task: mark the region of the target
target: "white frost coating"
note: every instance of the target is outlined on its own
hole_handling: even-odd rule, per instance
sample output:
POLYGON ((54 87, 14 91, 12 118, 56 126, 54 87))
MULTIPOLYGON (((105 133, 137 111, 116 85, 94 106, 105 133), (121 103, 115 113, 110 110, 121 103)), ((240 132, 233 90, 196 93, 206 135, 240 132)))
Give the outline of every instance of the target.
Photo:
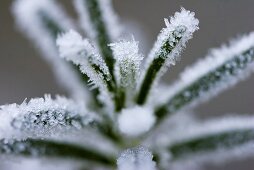
POLYGON ((143 58, 143 57, 139 52, 138 42, 133 39, 132 41, 118 41, 120 42, 110 44, 110 46, 113 51, 114 56, 116 61, 115 72, 115 77, 119 80, 117 80, 121 87, 130 87, 134 88, 136 85, 136 83, 140 73, 140 65, 143 58))
POLYGON ((146 72, 151 64, 152 64, 153 60, 160 56, 158 56, 158 54, 162 54, 164 55, 160 57, 165 57, 166 60, 164 65, 163 66, 160 70, 153 85, 152 89, 154 90, 154 87, 156 87, 161 76, 166 72, 167 68, 171 65, 175 65, 176 61, 180 58, 177 56, 179 56, 182 50, 185 46, 188 40, 192 38, 194 32, 199 29, 198 24, 199 24, 199 20, 195 18, 195 13, 184 9, 182 7, 180 12, 176 12, 174 16, 170 17, 170 21, 169 23, 168 19, 163 19, 165 20, 166 28, 163 28, 158 36, 156 41, 152 49, 149 54, 145 64, 145 68, 143 72, 142 73, 139 85, 140 86, 145 77, 144 77, 146 72), (167 50, 161 49, 168 40, 171 47, 172 45, 173 49, 169 54, 167 50), (179 42, 177 44, 176 41, 176 37, 181 38, 179 42))
POLYGON ((184 82, 189 84, 195 81, 201 77, 202 76, 222 65, 227 61, 234 58, 235 56, 239 56, 240 55, 247 50, 254 47, 254 32, 236 39, 231 41, 228 46, 226 45, 222 45, 221 48, 216 49, 212 49, 206 58, 202 60, 200 60, 192 66, 188 68, 181 74, 181 78, 184 82))
MULTIPOLYGON (((221 48, 216 48, 211 50, 207 57, 200 60, 192 66, 186 68, 184 72, 180 74, 180 79, 177 81, 162 94, 159 102, 163 103, 167 102, 171 98, 178 92, 187 87, 200 78, 205 75, 226 63, 228 61, 242 54, 246 51, 254 47, 254 31, 249 34, 233 40, 227 45, 222 45, 221 48)), ((203 97, 193 103, 191 104, 194 105, 206 101, 212 97, 217 95, 220 92, 233 86, 240 81, 246 79, 254 70, 254 63, 250 63, 243 71, 238 71, 237 75, 231 76, 224 76, 223 82, 219 82, 217 86, 216 84, 211 91, 201 96, 203 97)))
POLYGON ((147 63, 147 68, 153 60, 155 58, 159 56, 156 54, 163 53, 168 55, 164 56, 167 58, 168 62, 166 62, 167 66, 173 64, 174 65, 177 58, 181 52, 183 47, 185 47, 186 44, 188 40, 192 38, 194 32, 199 29, 198 24, 199 24, 199 20, 194 17, 195 13, 184 9, 182 7, 180 12, 176 12, 174 16, 170 18, 170 22, 166 17, 164 20, 167 28, 163 28, 158 36, 157 40, 148 56, 147 63), (165 42, 169 40, 169 44, 171 45, 175 42, 175 38, 172 36, 172 32, 174 32, 174 30, 178 32, 181 39, 179 43, 177 43, 176 47, 168 54, 161 49, 161 48, 165 42))
POLYGON ((90 60, 89 62, 89 58, 94 59, 98 58, 98 54, 96 53, 94 48, 92 46, 87 40, 82 38, 78 33, 72 30, 70 30, 70 31, 58 37, 56 42, 59 49, 60 56, 68 61, 72 61, 76 65, 80 66, 80 70, 90 78, 91 86, 92 84, 94 89, 95 88, 101 87, 105 88, 105 83, 102 74, 96 72, 92 66, 90 60))
POLYGON ((147 149, 143 147, 136 147, 138 148, 129 149, 125 150, 120 156, 117 161, 118 169, 119 170, 156 170, 156 165, 154 161, 151 159, 153 159, 153 155, 147 149))
MULTIPOLYGON (((120 35, 122 31, 122 29, 120 26, 117 15, 115 14, 111 4, 112 4, 111 0, 98 0, 99 7, 101 11, 102 18, 111 39, 111 41, 116 40, 120 35)), ((75 0, 74 3, 75 7, 77 10, 79 14, 80 18, 80 22, 81 26, 85 31, 91 39, 95 40, 97 38, 97 34, 96 29, 92 26, 94 25, 92 21, 90 19, 89 13, 87 7, 89 5, 87 5, 85 0, 75 0)))
POLYGON ((58 57, 58 55, 55 43, 55 39, 50 33, 43 22, 41 18, 38 13, 42 11, 51 19, 64 30, 73 28, 74 24, 73 23, 58 3, 53 0, 15 0, 12 7, 12 11, 15 17, 18 27, 31 41, 35 42, 35 44, 40 51, 45 60, 47 60, 49 64, 51 64, 55 74, 58 79, 60 84, 68 90, 73 97, 77 99, 81 99, 86 101, 87 96, 89 96, 78 76, 76 74, 74 70, 64 61, 58 57))
POLYGON ((48 94, 43 98, 36 98, 32 99, 28 102, 24 101, 21 105, 13 104, 8 105, 4 105, 0 107, 0 139, 22 138, 39 136, 55 134, 61 131, 65 131, 72 128, 79 129, 83 126, 89 125, 89 123, 93 122, 95 118, 92 114, 88 114, 84 105, 82 102, 78 103, 74 101, 58 96, 53 100, 48 94))
POLYGON ((88 41, 89 40, 84 39, 76 32, 72 30, 70 30, 70 31, 64 34, 63 34, 57 38, 57 45, 59 48, 59 52, 61 57, 66 59, 68 61, 72 61, 74 64, 79 66, 82 73, 86 74, 90 79, 90 85, 92 85, 92 88, 99 88, 99 89, 101 93, 99 98, 102 102, 106 104, 109 109, 111 110, 113 109, 113 105, 112 100, 110 93, 107 88, 106 81, 104 78, 104 75, 107 75, 106 79, 109 80, 109 75, 110 75, 107 67, 102 59, 95 49, 88 41), (92 64, 94 64, 98 66, 102 70, 104 74, 101 73, 97 71, 93 68, 92 64))
POLYGON ((87 62, 91 64, 89 65, 95 65, 99 67, 107 77, 105 78, 109 79, 110 75, 108 68, 105 63, 101 56, 99 55, 97 51, 87 39, 83 39, 81 35, 76 32, 72 30, 70 30, 70 31, 58 37, 57 42, 57 46, 59 47, 60 55, 60 56, 65 58, 68 60, 72 61, 76 64, 78 65, 87 62), (75 57, 77 60, 78 58, 83 61, 75 61, 75 57))
POLYGON ((154 125, 155 121, 155 117, 153 113, 153 110, 147 107, 144 107, 136 106, 131 108, 123 109, 122 111, 118 117, 118 125, 121 132, 129 136, 134 136, 132 137, 138 136, 148 131, 154 125))

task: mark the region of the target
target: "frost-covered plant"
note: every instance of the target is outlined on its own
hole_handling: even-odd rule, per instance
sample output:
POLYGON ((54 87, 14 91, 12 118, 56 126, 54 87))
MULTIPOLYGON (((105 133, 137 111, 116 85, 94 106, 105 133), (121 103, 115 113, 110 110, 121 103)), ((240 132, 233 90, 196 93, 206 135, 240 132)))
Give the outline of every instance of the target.
POLYGON ((141 64, 143 57, 139 52, 138 42, 132 37, 128 40, 121 39, 121 29, 118 25, 118 20, 111 7, 110 0, 73 0, 73 4, 78 12, 80 20, 78 24, 69 17, 61 6, 55 0, 15 0, 12 8, 18 27, 27 37, 33 41, 47 61, 51 64, 60 82, 69 92, 71 99, 60 96, 53 98, 48 94, 43 98, 35 98, 20 104, 4 105, 0 107, 0 142, 1 166, 16 169, 13 159, 21 160, 23 164, 18 165, 18 168, 29 169, 56 169, 56 164, 59 169, 113 169, 124 170, 189 169, 200 165, 204 162, 214 162, 219 163, 232 158, 244 157, 254 154, 254 116, 232 116, 216 120, 203 121, 193 118, 190 113, 193 107, 215 96, 249 76, 254 70, 254 33, 250 33, 232 41, 218 49, 213 49, 206 57, 184 71, 173 85, 169 87, 159 84, 162 77, 171 66, 175 65, 188 40, 192 38, 193 34, 198 28, 199 21, 195 18, 194 13, 183 8, 172 17, 165 19, 166 27, 161 30, 156 41, 143 66, 141 64), (84 30, 88 38, 83 38, 76 30, 79 25, 84 30), (44 160, 42 165, 37 162, 44 160), (9 162, 6 158, 12 158, 9 162))

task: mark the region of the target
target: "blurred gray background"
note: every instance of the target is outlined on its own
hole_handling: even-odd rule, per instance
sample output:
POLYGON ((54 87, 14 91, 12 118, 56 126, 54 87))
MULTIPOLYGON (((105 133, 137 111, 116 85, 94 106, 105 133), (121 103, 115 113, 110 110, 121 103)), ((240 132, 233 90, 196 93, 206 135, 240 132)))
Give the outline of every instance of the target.
MULTIPOLYGON (((195 34, 193 39, 189 42, 180 62, 167 73, 165 80, 170 83, 177 78, 177 74, 187 65, 206 55, 209 48, 214 47, 218 47, 221 43, 226 42, 231 38, 254 30, 254 0, 165 0, 114 0, 114 6, 123 23, 132 23, 130 29, 140 42, 140 46, 146 55, 156 38, 157 34, 164 25, 163 18, 174 14, 175 11, 179 11, 180 7, 184 7, 195 12, 197 17, 200 21, 200 30, 195 34)), ((42 96, 44 93, 59 94, 65 94, 64 90, 60 88, 54 78, 50 68, 47 64, 39 55, 30 42, 16 30, 13 18, 10 13, 11 0, 1 0, 0 5, 0 104, 3 104, 16 102, 20 103, 26 98, 42 96)), ((213 115, 220 115, 226 113, 254 113, 254 95, 253 91, 254 83, 254 75, 246 81, 242 82, 235 87, 225 92, 208 103, 203 104, 196 110, 201 116, 213 115)), ((242 162, 241 164, 235 163, 234 169, 253 169, 250 164, 246 164, 242 162)), ((60 0, 67 3, 66 8, 72 10, 72 6, 67 2, 70 0, 60 0)))

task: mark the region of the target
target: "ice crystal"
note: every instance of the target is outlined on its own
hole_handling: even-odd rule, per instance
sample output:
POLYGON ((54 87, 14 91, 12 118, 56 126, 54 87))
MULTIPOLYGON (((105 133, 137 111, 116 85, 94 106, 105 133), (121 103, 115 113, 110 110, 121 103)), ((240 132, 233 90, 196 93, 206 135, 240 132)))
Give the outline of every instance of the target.
POLYGON ((100 83, 98 82, 103 81, 104 77, 102 76, 107 76, 104 78, 108 81, 110 77, 108 69, 105 63, 97 51, 93 46, 87 39, 83 39, 81 35, 80 35, 76 32, 72 30, 70 30, 70 31, 58 37, 57 42, 59 49, 60 56, 66 59, 67 60, 71 61, 75 64, 81 66, 81 71, 88 75, 90 77, 90 81, 93 81, 93 85, 97 87, 102 86, 98 84, 100 83), (100 75, 99 72, 94 74, 89 72, 91 72, 85 69, 90 67, 87 66, 91 66, 91 70, 98 71, 94 68, 98 68, 101 72, 102 75, 100 75), (99 75, 97 76, 98 73, 99 75))
POLYGON ((0 121, 2 122, 0 126, 0 139, 4 139, 13 137, 18 138, 24 133, 28 136, 39 135, 49 135, 56 132, 64 129, 73 128, 80 129, 80 128, 92 125, 94 123, 95 117, 93 118, 92 114, 88 114, 84 105, 75 102, 67 99, 63 97, 57 96, 55 100, 54 100, 49 96, 46 95, 45 98, 38 98, 32 99, 28 102, 24 101, 21 105, 14 104, 1 106, 0 115, 0 121))
POLYGON ((170 23, 167 18, 163 19, 165 20, 166 28, 163 28, 158 36, 158 38, 153 47, 148 57, 148 64, 146 65, 150 65, 150 63, 154 58, 159 57, 165 58, 168 60, 166 65, 171 65, 171 64, 175 65, 175 61, 178 60, 177 58, 188 40, 192 38, 192 34, 200 27, 198 27, 199 21, 194 17, 195 13, 190 11, 183 9, 182 7, 181 12, 176 12, 174 16, 170 18, 170 23), (165 47, 168 45, 169 49, 165 47), (169 51, 167 50, 172 50, 173 51, 169 51))
POLYGON ((79 66, 82 73, 87 75, 90 78, 89 83, 92 87, 93 88, 99 88, 101 95, 99 98, 102 102, 106 104, 109 108, 112 108, 111 97, 108 90, 106 81, 109 81, 110 77, 108 69, 103 60, 97 52, 95 48, 89 43, 87 39, 83 39, 78 33, 72 30, 58 37, 57 42, 57 44, 59 48, 60 56, 64 58, 68 61, 72 61, 75 65, 79 66))
POLYGON ((121 154, 117 161, 118 169, 119 170, 156 170, 156 165, 154 161, 151 159, 153 159, 153 155, 145 148, 143 147, 136 147, 138 148, 128 149, 121 154))
MULTIPOLYGON (((228 68, 233 67, 235 66, 237 70, 236 64, 237 65, 244 66, 245 59, 244 54, 245 53, 250 50, 251 51, 248 57, 247 56, 247 60, 251 60, 251 56, 253 51, 254 45, 254 33, 252 32, 251 34, 245 35, 230 42, 229 45, 222 45, 222 48, 212 49, 206 58, 199 60, 196 64, 192 66, 187 68, 181 75, 181 80, 183 80, 186 84, 190 84, 198 79, 202 76, 219 67, 226 63, 226 67, 228 68), (239 61, 240 63, 235 62, 227 63, 227 61, 231 61, 230 60, 238 57, 239 55, 239 61)), ((245 73, 240 76, 243 78, 247 73, 245 73)), ((237 72, 241 70, 241 66, 238 70, 234 71, 237 72)), ((248 66, 251 67, 253 66, 248 66)))
POLYGON ((130 41, 122 41, 115 43, 110 44, 111 49, 112 48, 114 56, 115 56, 116 64, 116 68, 115 73, 117 78, 120 79, 118 82, 121 87, 126 87, 130 86, 133 88, 135 87, 140 71, 140 65, 143 58, 141 54, 139 54, 139 49, 138 44, 139 43, 134 40, 130 41))

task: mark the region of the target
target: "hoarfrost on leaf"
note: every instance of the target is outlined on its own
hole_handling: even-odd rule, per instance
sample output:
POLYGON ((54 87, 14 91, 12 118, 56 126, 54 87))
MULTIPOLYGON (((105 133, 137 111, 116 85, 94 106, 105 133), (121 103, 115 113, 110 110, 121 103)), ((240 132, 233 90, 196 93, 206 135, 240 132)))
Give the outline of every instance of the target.
POLYGON ((96 46, 104 58, 109 70, 112 77, 112 80, 115 84, 115 79, 113 71, 114 71, 114 63, 115 63, 112 51, 108 46, 112 41, 113 37, 119 31, 115 30, 114 30, 117 26, 116 22, 112 22, 110 21, 115 21, 116 17, 114 17, 112 10, 111 12, 110 4, 111 0, 76 0, 78 1, 74 1, 78 12, 80 13, 80 18, 82 25, 85 25, 85 30, 86 32, 95 43, 96 46), (112 28, 110 27, 113 26, 112 28))
POLYGON ((156 164, 153 160, 153 156, 149 150, 143 147, 138 147, 136 148, 128 149, 123 152, 117 160, 118 170, 156 170, 156 164))
POLYGON ((100 94, 99 98, 101 102, 105 104, 108 108, 108 110, 113 110, 113 107, 112 98, 107 86, 107 81, 111 80, 110 79, 110 75, 107 67, 105 63, 101 57, 97 52, 96 50, 87 39, 83 39, 78 33, 72 30, 70 30, 70 31, 64 34, 63 34, 57 38, 57 45, 59 48, 59 52, 61 57, 67 59, 65 60, 71 61, 76 65, 80 67, 81 72, 85 74, 90 78, 89 83, 92 87, 93 88, 99 88, 100 92, 100 94))
POLYGON ((63 97, 57 96, 54 100, 49 96, 45 94, 45 98, 36 98, 32 99, 28 102, 24 101, 21 105, 14 104, 1 106, 0 109, 0 119, 1 123, 0 128, 0 139, 17 138, 31 137, 40 136, 50 136, 72 128, 79 129, 89 126, 92 126, 96 118, 94 114, 89 114, 84 105, 68 99, 63 97))
POLYGON ((141 75, 141 78, 139 82, 139 93, 137 99, 137 104, 141 105, 145 104, 149 96, 150 92, 154 90, 163 74, 164 74, 169 66, 174 65, 179 58, 180 53, 185 46, 188 40, 191 39, 194 32, 200 28, 198 27, 199 21, 194 16, 195 14, 182 8, 180 12, 176 12, 174 17, 170 17, 170 24, 168 20, 169 19, 165 19, 166 28, 163 28, 158 36, 156 41, 150 53, 149 54, 145 64, 145 68, 141 75))
POLYGON ((80 66, 81 71, 86 74, 90 77, 90 81, 93 81, 93 84, 97 87, 101 87, 100 83, 105 79, 108 81, 110 77, 108 69, 105 63, 94 47, 92 45, 87 39, 83 39, 81 35, 76 32, 72 30, 70 30, 70 31, 66 33, 61 35, 57 38, 57 42, 56 42, 59 49, 60 56, 64 58, 69 61, 71 61, 75 64, 80 66), (99 68, 102 73, 96 72, 95 68, 94 67, 95 65, 99 68), (108 76, 104 78, 103 76, 108 76))
POLYGON ((147 65, 151 65, 150 64, 154 58, 158 57, 162 57, 167 59, 168 61, 166 65, 169 65, 173 64, 174 65, 182 49, 185 45, 188 40, 192 38, 194 32, 199 29, 198 25, 199 23, 198 19, 195 18, 195 13, 184 9, 185 8, 181 8, 181 11, 175 13, 174 17, 170 17, 170 21, 166 18, 164 19, 166 27, 162 29, 160 34, 158 36, 157 40, 154 45, 148 57, 147 64, 147 65), (170 50, 164 46, 169 45, 170 49, 170 50))
MULTIPOLYGON (((252 32, 247 35, 244 35, 231 41, 228 45, 223 45, 219 48, 215 48, 210 50, 210 52, 205 58, 200 60, 192 66, 187 68, 181 75, 181 80, 182 80, 187 83, 185 84, 190 84, 200 78, 201 76, 206 74, 213 70, 214 70, 224 64, 231 59, 235 58, 239 55, 242 62, 244 62, 244 57, 242 56, 241 58, 241 55, 245 53, 246 51, 251 50, 254 48, 254 32, 252 32)), ((231 67, 229 62, 227 67, 231 67)), ((244 77, 244 73, 243 75, 240 77, 244 77)))
POLYGON ((143 59, 143 57, 139 52, 138 42, 133 39, 132 41, 125 41, 123 40, 116 43, 109 44, 113 52, 116 61, 115 72, 116 78, 118 78, 118 83, 119 83, 121 87, 130 87, 134 88, 136 84, 140 71, 140 66, 141 62, 143 59))
POLYGON ((54 0, 42 0, 38 1, 34 0, 14 0, 12 7, 12 12, 15 17, 16 23, 19 30, 23 33, 33 42, 40 52, 42 57, 51 65, 56 77, 61 85, 68 90, 68 91, 75 99, 87 101, 89 94, 83 85, 76 71, 72 68, 64 61, 59 58, 58 52, 55 43, 55 39, 58 34, 63 31, 75 28, 74 22, 70 19, 61 6, 54 0))

